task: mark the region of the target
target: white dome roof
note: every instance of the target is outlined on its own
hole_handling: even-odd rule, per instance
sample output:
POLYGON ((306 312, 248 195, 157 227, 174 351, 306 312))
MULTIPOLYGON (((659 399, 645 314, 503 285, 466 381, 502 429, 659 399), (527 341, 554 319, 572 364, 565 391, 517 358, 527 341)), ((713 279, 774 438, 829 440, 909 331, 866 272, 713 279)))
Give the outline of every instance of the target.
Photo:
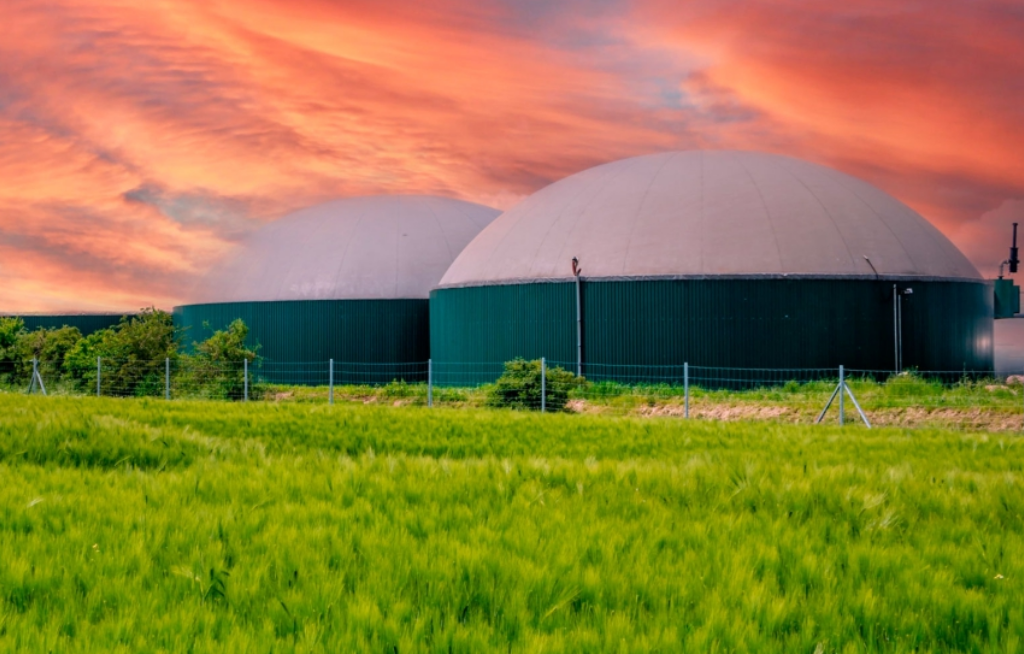
POLYGON ((446 198, 426 196, 375 196, 336 200, 292 213, 260 229, 209 273, 195 291, 192 303, 212 303, 258 301, 352 299, 426 299, 459 252, 500 213, 489 207, 446 198))
POLYGON ((835 170, 786 156, 736 151, 689 151, 649 155, 613 162, 580 172, 536 192, 493 222, 459 255, 441 281, 440 288, 547 280, 571 279, 571 258, 577 256, 586 279, 707 277, 712 276, 808 276, 893 277, 981 279, 976 269, 947 238, 916 212, 878 188, 835 170))

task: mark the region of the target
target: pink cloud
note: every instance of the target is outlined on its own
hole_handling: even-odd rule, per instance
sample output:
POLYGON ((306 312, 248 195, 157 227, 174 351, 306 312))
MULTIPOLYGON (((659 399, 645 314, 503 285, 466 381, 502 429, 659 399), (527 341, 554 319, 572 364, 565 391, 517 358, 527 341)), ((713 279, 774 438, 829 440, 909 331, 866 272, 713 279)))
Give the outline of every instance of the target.
POLYGON ((1002 249, 985 245, 1008 217, 997 208, 1023 199, 1024 84, 1021 13, 1003 2, 919 4, 860 0, 839 10, 830 5, 784 2, 637 3, 414 2, 233 0, 138 3, 9 0, 0 6, 0 180, 0 310, 88 307, 130 309, 153 303, 170 307, 217 254, 251 229, 290 210, 335 196, 396 192, 436 193, 506 207, 551 181, 600 162, 666 149, 698 147, 752 148, 791 153, 832 165, 876 183, 923 212, 981 264, 1002 249))

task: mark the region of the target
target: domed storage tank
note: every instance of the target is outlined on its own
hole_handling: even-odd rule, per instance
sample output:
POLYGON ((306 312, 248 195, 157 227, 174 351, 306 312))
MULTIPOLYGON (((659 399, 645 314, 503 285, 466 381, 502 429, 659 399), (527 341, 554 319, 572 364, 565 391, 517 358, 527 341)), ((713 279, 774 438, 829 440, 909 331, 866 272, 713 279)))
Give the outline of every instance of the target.
POLYGON ((465 245, 499 214, 497 210, 467 202, 432 196, 373 196, 337 200, 295 212, 262 228, 210 272, 196 290, 192 303, 175 308, 175 322, 186 330, 186 342, 200 341, 239 318, 250 328, 249 342, 259 345, 267 380, 287 382, 327 383, 327 360, 337 361, 337 382, 374 382, 417 378, 429 357, 429 293, 465 245), (425 362, 416 368, 399 366, 414 362, 425 362))
POLYGON ((640 370, 651 379, 659 378, 658 366, 690 365, 729 368, 799 369, 846 367, 865 370, 991 371, 993 364, 993 291, 963 254, 923 217, 883 191, 844 173, 790 157, 751 152, 690 151, 657 154, 618 161, 583 171, 540 190, 495 220, 460 254, 431 295, 431 352, 436 363, 485 362, 542 357, 574 366, 577 359, 576 294, 571 259, 579 258, 583 373, 595 378, 621 370, 640 370))

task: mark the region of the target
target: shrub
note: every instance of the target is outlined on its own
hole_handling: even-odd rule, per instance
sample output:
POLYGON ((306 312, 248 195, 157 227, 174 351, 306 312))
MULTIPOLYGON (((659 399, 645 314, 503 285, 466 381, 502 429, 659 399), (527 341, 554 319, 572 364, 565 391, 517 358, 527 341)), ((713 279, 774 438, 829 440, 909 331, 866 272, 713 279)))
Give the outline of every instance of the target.
POLYGON ((0 361, 8 356, 10 351, 16 344, 20 336, 25 330, 24 321, 18 317, 0 317, 0 361))
MULTIPOLYGON (((504 363, 504 372, 493 387, 488 390, 487 406, 539 410, 541 406, 541 360, 528 361, 521 358, 504 363)), ((569 393, 572 389, 585 385, 585 380, 560 367, 555 366, 546 368, 545 381, 546 409, 552 411, 565 411, 569 393)))
POLYGON ((40 328, 33 331, 26 331, 21 318, 0 318, 0 380, 9 384, 16 384, 28 383, 31 375, 33 359, 38 359, 42 374, 47 378, 60 376, 66 356, 76 345, 81 338, 81 333, 77 328, 64 326, 60 328, 40 328))
MULTIPOLYGON (((192 394, 227 399, 239 399, 244 396, 245 376, 245 360, 252 364, 257 361, 257 349, 250 349, 245 345, 249 330, 243 320, 237 318, 224 330, 216 330, 206 341, 194 343, 194 355, 182 357, 182 365, 178 384, 192 394)), ((251 383, 254 371, 250 369, 250 395, 254 397, 258 396, 255 386, 251 383)))
POLYGON ((159 395, 164 387, 165 359, 176 360, 178 341, 171 314, 151 307, 133 316, 125 316, 114 328, 100 331, 80 341, 67 357, 65 372, 81 387, 90 387, 95 384, 96 357, 102 357, 101 385, 103 394, 127 396, 159 395))
POLYGON ((15 375, 17 343, 25 331, 23 319, 16 317, 0 317, 0 384, 13 383, 15 375))
POLYGON ((76 388, 83 391, 91 391, 96 388, 97 358, 103 356, 103 345, 112 338, 111 329, 102 329, 80 339, 64 358, 64 377, 76 388))

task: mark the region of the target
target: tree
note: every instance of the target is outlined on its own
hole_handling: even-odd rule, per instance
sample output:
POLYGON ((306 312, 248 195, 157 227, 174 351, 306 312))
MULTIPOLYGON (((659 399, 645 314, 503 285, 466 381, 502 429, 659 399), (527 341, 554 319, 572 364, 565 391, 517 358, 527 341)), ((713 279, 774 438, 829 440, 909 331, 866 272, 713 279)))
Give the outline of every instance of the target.
POLYGON ((80 339, 64 358, 64 377, 80 390, 95 390, 97 371, 97 359, 105 353, 104 344, 110 341, 113 337, 113 329, 103 329, 92 333, 80 339))
POLYGON ((16 372, 16 348, 20 338, 25 331, 23 319, 16 317, 0 317, 0 383, 11 383, 16 372))
POLYGON ((58 376, 62 373, 67 354, 73 350, 82 337, 81 333, 77 327, 64 326, 59 328, 40 328, 30 332, 22 332, 15 347, 15 353, 19 363, 27 369, 31 369, 29 362, 33 359, 38 359, 39 365, 46 375, 58 376))
POLYGON ((60 328, 39 328, 33 331, 27 331, 21 318, 0 318, 0 376, 4 377, 7 383, 28 383, 33 367, 33 360, 37 358, 42 374, 46 377, 57 378, 62 374, 65 357, 75 346, 82 336, 78 328, 65 326, 60 328))
POLYGON ((24 321, 19 317, 0 317, 0 360, 8 356, 8 352, 18 341, 19 336, 25 331, 24 321))
POLYGON ((178 359, 178 333, 173 324, 172 316, 167 312, 149 307, 134 316, 126 316, 113 328, 98 331, 78 341, 64 359, 65 377, 72 380, 79 388, 92 390, 96 385, 97 359, 102 361, 101 379, 102 393, 125 396, 159 395, 164 387, 165 361, 178 359))
POLYGON ((249 330, 242 319, 236 319, 224 330, 216 330, 206 341, 193 343, 194 355, 183 358, 180 385, 202 395, 221 398, 238 399, 244 396, 246 362, 253 365, 258 359, 257 348, 249 349, 246 344, 249 330))

